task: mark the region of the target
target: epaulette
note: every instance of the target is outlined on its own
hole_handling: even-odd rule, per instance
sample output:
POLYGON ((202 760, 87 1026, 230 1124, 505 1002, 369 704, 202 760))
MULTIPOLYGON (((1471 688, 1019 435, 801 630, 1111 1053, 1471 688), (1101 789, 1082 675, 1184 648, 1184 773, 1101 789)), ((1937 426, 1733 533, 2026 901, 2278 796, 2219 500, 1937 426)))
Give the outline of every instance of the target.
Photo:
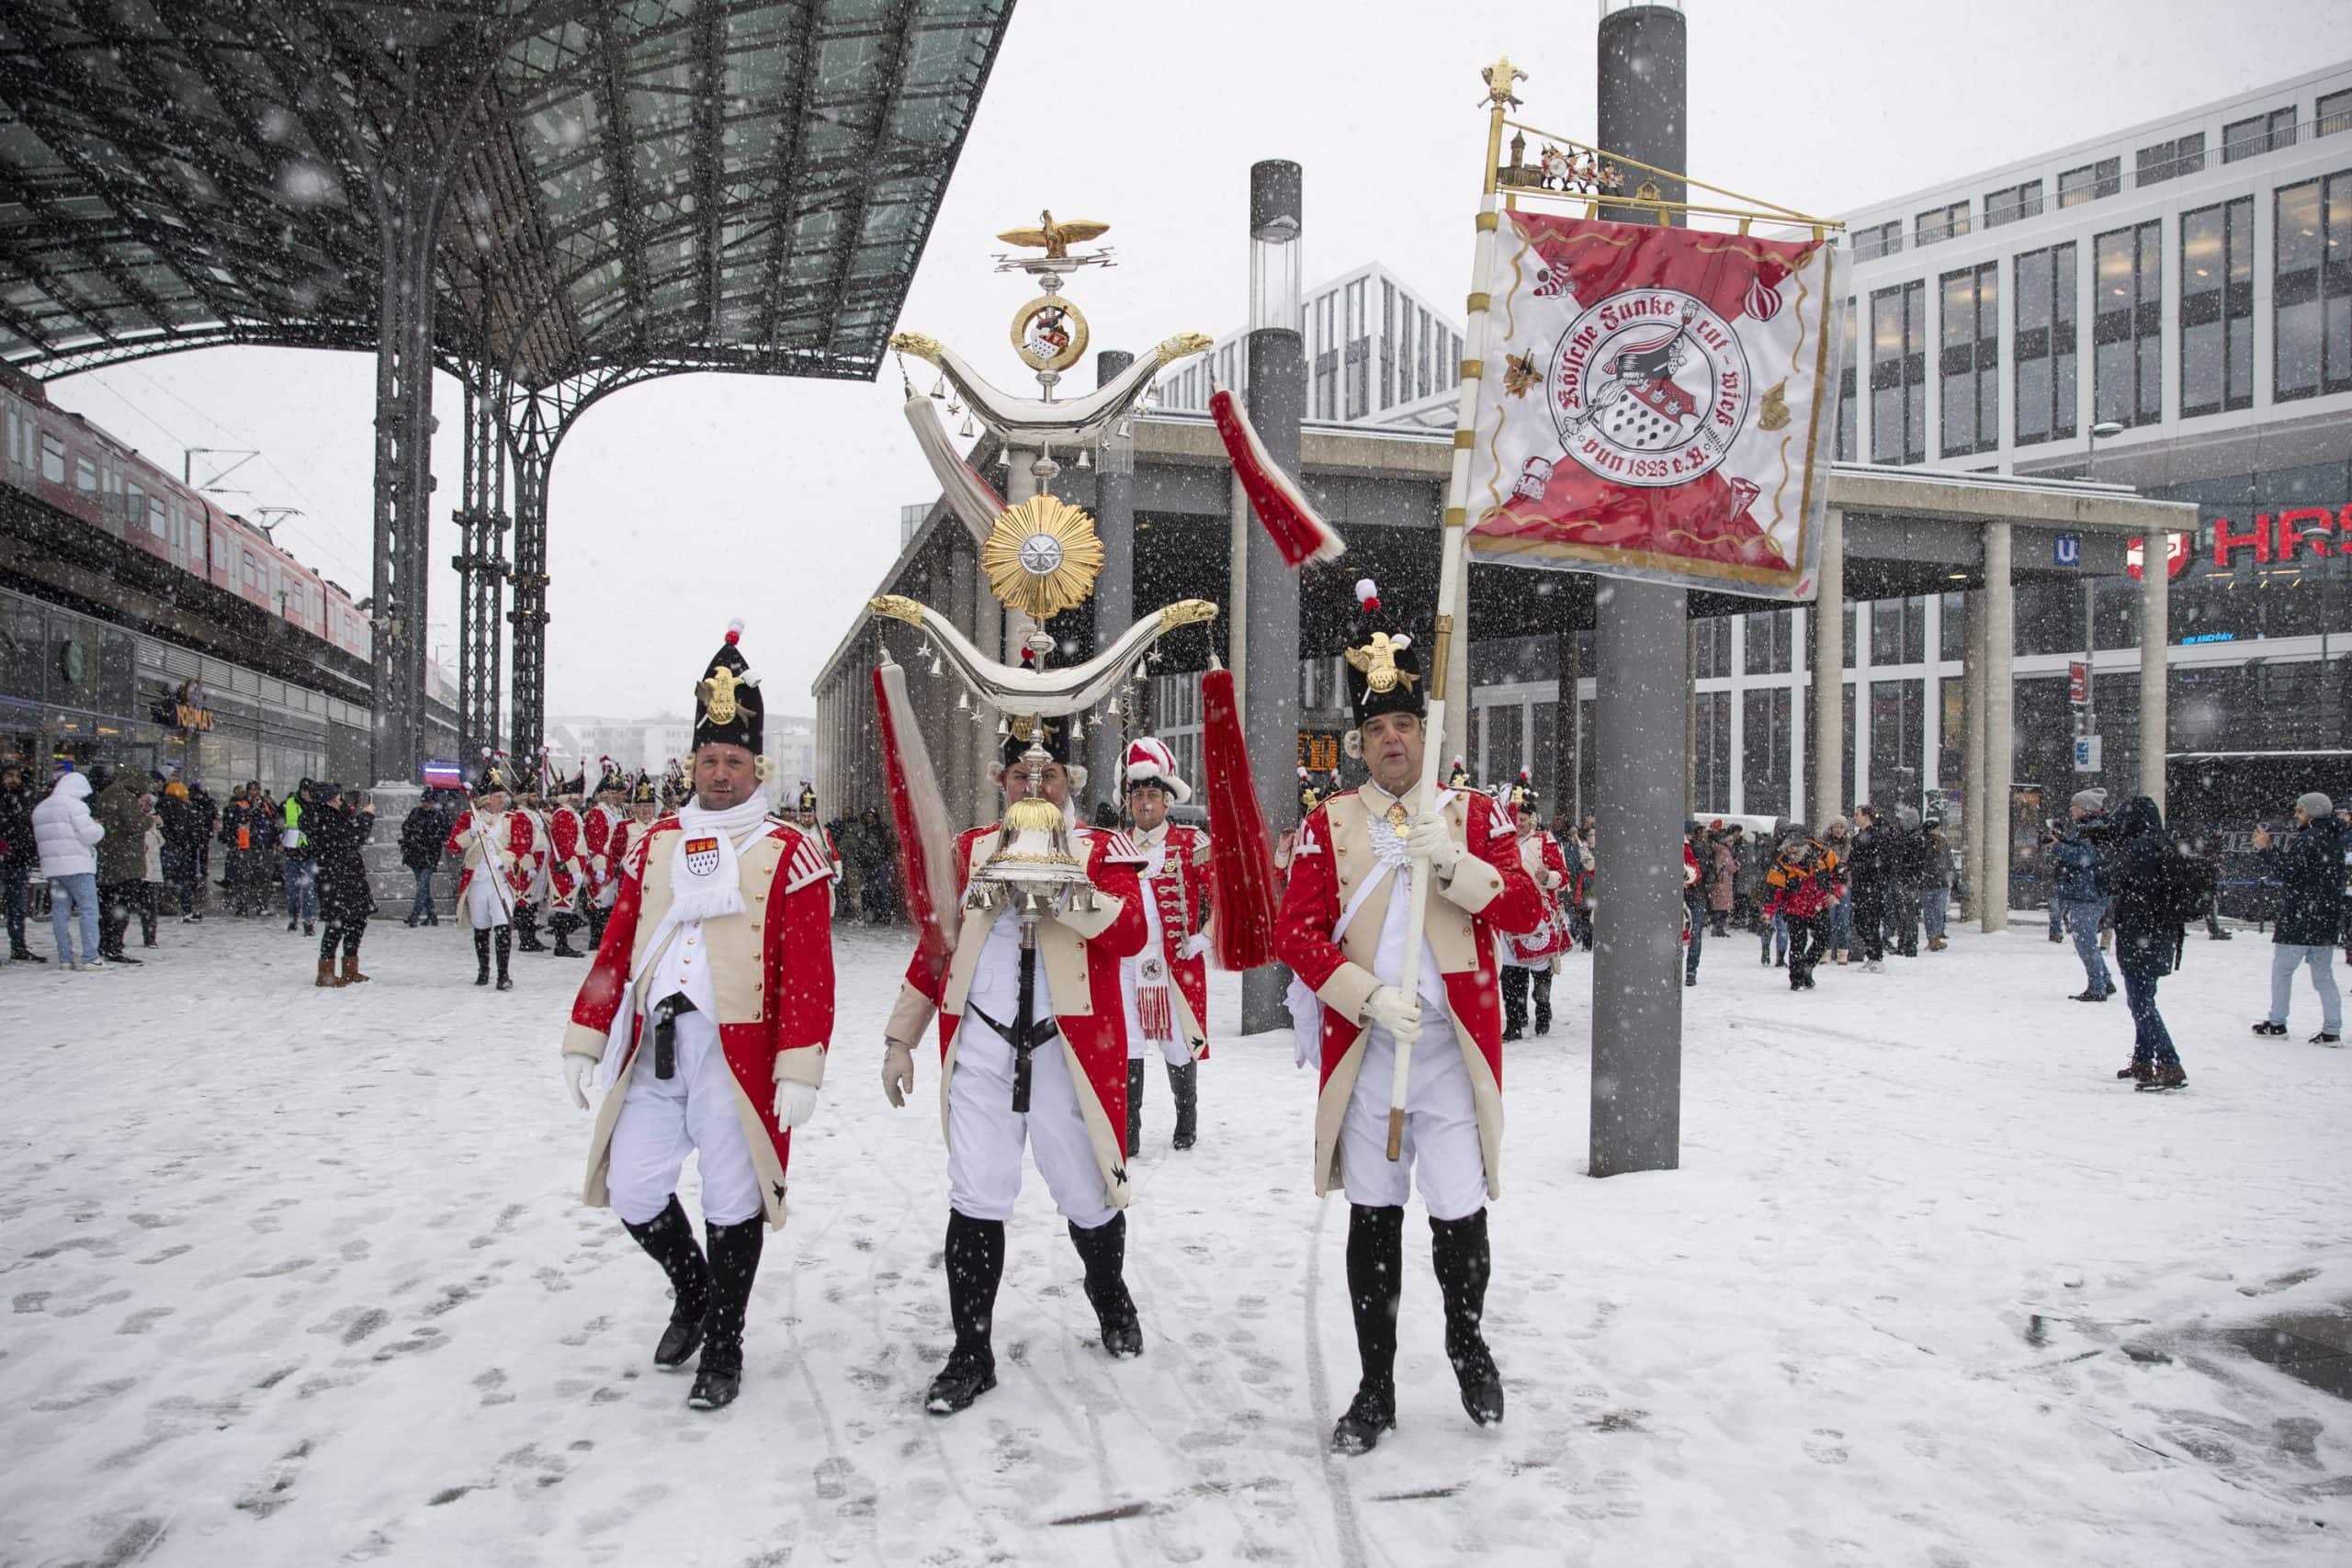
POLYGON ((794 892, 814 883, 829 879, 831 874, 831 866, 822 849, 812 837, 790 824, 780 821, 775 825, 786 830, 791 846, 788 852, 786 893, 794 892))

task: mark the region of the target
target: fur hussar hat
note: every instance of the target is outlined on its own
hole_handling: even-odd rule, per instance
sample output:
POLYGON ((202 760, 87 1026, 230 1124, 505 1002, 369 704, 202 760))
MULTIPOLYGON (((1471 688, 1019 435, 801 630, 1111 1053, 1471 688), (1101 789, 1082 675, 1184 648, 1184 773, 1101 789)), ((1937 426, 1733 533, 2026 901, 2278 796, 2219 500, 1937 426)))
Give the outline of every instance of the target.
POLYGON ((706 744, 727 743, 740 746, 757 756, 763 755, 763 739, 764 706, 759 689, 760 677, 741 654, 739 644, 744 623, 739 618, 730 621, 722 644, 707 662, 707 673, 695 683, 695 716, 691 748, 697 750, 706 744))
POLYGON ((1177 805, 1189 802, 1193 792, 1178 774, 1172 751, 1156 737, 1142 737, 1129 743, 1123 761, 1124 789, 1128 790, 1147 784, 1162 788, 1177 805))

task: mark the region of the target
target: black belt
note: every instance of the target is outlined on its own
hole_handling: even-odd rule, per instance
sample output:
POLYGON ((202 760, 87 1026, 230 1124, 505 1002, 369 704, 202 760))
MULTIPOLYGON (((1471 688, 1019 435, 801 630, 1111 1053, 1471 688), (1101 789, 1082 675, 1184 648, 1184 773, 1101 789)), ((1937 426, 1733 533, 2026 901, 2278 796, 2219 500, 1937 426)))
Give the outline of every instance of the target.
POLYGON ((998 1021, 967 1001, 965 1010, 1003 1037, 1015 1052, 1012 1110, 1017 1113, 1025 1113, 1029 1108, 1031 1076, 1031 1053, 1035 1047, 1049 1043, 1058 1036, 1058 1021, 1050 1017, 1034 1023, 1023 1032, 998 1021))
POLYGON ((674 993, 655 1005, 650 1017, 654 1052, 655 1076, 657 1079, 667 1080, 675 1077, 674 1021, 679 1015, 697 1010, 692 1002, 681 993, 674 993))

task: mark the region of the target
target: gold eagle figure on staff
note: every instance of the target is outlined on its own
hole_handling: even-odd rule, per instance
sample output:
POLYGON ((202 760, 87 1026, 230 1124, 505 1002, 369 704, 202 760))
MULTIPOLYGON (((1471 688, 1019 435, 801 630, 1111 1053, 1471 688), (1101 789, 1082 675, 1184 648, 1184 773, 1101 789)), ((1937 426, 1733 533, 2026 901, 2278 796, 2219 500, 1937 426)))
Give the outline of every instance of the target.
POLYGON ((1057 222, 1049 209, 1043 209, 1040 226, 1002 231, 997 237, 1003 243, 1023 248, 1043 248, 1048 259, 1068 258, 1069 245, 1097 239, 1108 231, 1110 224, 1090 220, 1077 220, 1057 222))

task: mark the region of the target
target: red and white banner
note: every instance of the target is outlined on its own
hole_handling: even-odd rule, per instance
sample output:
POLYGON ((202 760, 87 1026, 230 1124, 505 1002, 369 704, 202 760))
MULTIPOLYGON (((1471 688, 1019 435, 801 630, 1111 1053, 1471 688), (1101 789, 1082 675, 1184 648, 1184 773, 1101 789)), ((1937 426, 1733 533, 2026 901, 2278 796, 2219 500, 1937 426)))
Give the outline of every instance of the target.
POLYGON ((1838 372, 1831 317, 1831 248, 1825 241, 1785 241, 1519 211, 1500 212, 1471 458, 1467 548, 1492 563, 1625 575, 1790 599, 1811 598, 1834 441, 1834 398, 1823 395, 1838 372))

